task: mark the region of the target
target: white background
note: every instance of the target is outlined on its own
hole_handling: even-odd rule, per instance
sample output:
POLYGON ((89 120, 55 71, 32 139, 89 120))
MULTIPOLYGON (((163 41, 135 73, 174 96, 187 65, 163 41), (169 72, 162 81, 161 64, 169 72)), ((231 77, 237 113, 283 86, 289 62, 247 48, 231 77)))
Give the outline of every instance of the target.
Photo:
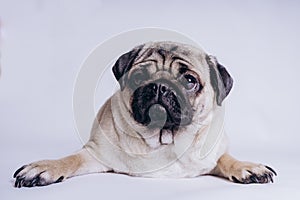
MULTIPOLYGON (((138 1, 87 1, 29 0, 25 1, 7 0, 0 0, 1 44, 0 113, 0 131, 1 135, 0 146, 1 165, 0 176, 0 199, 61 199, 66 198, 79 199, 86 198, 163 199, 167 198, 178 199, 267 199, 299 199, 299 150, 300 97, 299 92, 300 52, 300 1, 290 1, 169 1, 155 0, 146 2, 138 1), (54 159, 71 153, 82 147, 82 143, 77 135, 73 119, 72 100, 73 87, 82 62, 96 45, 120 32, 143 27, 159 27, 178 31, 192 38, 208 52, 217 56, 218 60, 225 65, 234 79, 234 87, 226 102, 226 127, 231 143, 231 151, 237 158, 265 163, 273 167, 278 173, 274 184, 262 185, 241 185, 230 183, 222 179, 206 176, 193 179, 169 180, 133 178, 120 175, 98 174, 72 178, 63 183, 40 188, 22 189, 12 188, 12 174, 17 168, 26 163, 47 158, 54 159)), ((111 91, 103 91, 103 98, 99 105, 107 98, 111 91)))

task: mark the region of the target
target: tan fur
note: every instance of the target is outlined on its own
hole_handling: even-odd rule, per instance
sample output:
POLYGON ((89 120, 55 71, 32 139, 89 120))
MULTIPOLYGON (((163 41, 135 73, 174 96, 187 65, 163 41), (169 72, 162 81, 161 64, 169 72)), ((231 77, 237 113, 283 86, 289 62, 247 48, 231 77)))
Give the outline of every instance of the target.
POLYGON ((237 160, 228 154, 226 153, 222 155, 218 161, 216 168, 210 174, 226 178, 234 182, 242 183, 246 183, 251 181, 251 178, 256 179, 260 179, 261 183, 273 182, 273 174, 272 170, 268 169, 268 167, 261 164, 257 164, 249 162, 245 162, 237 160))
POLYGON ((191 124, 184 127, 179 126, 176 135, 167 131, 161 133, 160 129, 150 129, 138 123, 133 119, 130 107, 131 92, 127 87, 122 91, 118 90, 112 97, 107 100, 98 113, 93 125, 90 138, 86 145, 77 153, 58 160, 47 160, 35 162, 24 166, 17 170, 14 175, 16 187, 23 187, 41 186, 62 181, 71 177, 88 173, 109 172, 125 173, 132 176, 151 177, 170 177, 174 178, 193 177, 205 174, 210 174, 223 177, 238 183, 265 183, 273 181, 273 175, 277 175, 272 168, 262 165, 239 161, 230 156, 227 152, 227 143, 226 136, 223 130, 217 130, 218 137, 214 137, 211 145, 206 145, 210 127, 216 121, 214 117, 220 107, 216 102, 215 93, 210 80, 210 67, 217 69, 217 61, 211 62, 215 66, 209 66, 206 60, 208 56, 203 50, 185 45, 168 42, 147 43, 133 65, 132 70, 141 67, 147 61, 152 79, 165 78, 174 79, 178 73, 180 62, 184 62, 192 69, 190 73, 199 76, 204 87, 201 91, 201 95, 194 95, 189 98, 194 114, 191 124), (155 51, 152 55, 147 54, 156 47, 166 50, 170 55, 166 53, 163 60, 155 51), (167 145, 162 143, 160 139, 160 134, 167 138, 167 145), (172 55, 183 58, 189 62, 172 59, 172 55), (203 146, 206 153, 203 157, 203 146))
POLYGON ((19 169, 23 169, 19 173, 15 173, 14 177, 22 179, 14 185, 17 187, 26 186, 26 182, 31 183, 27 181, 36 181, 33 186, 41 186, 63 181, 68 178, 89 173, 102 172, 106 170, 95 158, 94 159, 85 147, 82 150, 75 154, 56 160, 45 160, 34 162, 30 164, 24 166, 19 169))

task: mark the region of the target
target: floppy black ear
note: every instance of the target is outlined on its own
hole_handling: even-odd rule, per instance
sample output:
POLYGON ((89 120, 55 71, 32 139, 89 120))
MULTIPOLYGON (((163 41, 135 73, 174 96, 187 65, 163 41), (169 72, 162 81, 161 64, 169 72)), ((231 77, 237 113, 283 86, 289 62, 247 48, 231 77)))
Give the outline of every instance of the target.
POLYGON ((207 56, 206 59, 210 69, 210 74, 211 84, 216 94, 216 97, 217 105, 221 106, 222 103, 226 96, 228 95, 232 88, 233 84, 233 79, 223 65, 219 64, 216 58, 212 56, 207 56))
POLYGON ((121 88, 121 90, 123 90, 125 86, 125 82, 127 77, 127 73, 131 68, 134 61, 138 55, 142 48, 142 46, 138 46, 132 50, 120 56, 114 65, 112 69, 113 72, 116 79, 119 83, 121 88))

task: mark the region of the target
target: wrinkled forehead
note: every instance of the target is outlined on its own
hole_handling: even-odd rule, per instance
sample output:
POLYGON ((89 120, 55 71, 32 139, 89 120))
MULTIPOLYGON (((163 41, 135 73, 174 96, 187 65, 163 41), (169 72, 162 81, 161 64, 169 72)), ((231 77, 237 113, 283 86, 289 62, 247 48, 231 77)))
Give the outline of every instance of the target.
POLYGON ((149 66, 151 62, 155 64, 155 69, 152 69, 153 72, 161 70, 165 70, 166 68, 170 71, 177 73, 182 67, 186 67, 190 70, 196 71, 198 73, 207 75, 208 71, 208 65, 205 59, 207 55, 202 49, 198 48, 188 45, 184 44, 180 44, 172 42, 158 42, 154 43, 146 43, 143 47, 135 61, 133 66, 142 66, 144 65, 149 66))

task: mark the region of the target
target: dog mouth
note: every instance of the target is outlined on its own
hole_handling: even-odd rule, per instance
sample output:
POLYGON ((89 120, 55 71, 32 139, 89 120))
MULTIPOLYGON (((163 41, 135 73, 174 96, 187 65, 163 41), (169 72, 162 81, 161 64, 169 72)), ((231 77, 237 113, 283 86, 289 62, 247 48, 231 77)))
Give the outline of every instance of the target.
POLYGON ((132 97, 132 104, 133 118, 139 123, 146 126, 150 129, 163 129, 172 131, 180 126, 185 126, 191 123, 192 117, 191 107, 189 103, 185 98, 178 88, 176 90, 173 85, 171 89, 156 83, 151 83, 135 90, 132 97))
POLYGON ((152 128, 160 127, 162 128, 168 125, 168 121, 172 121, 167 119, 172 119, 170 115, 167 111, 165 107, 163 105, 159 104, 155 104, 151 106, 150 107, 146 112, 147 118, 151 119, 146 121, 148 121, 147 127, 152 128))
POLYGON ((168 118, 169 119, 172 117, 170 115, 165 107, 159 104, 154 104, 154 105, 150 107, 148 113, 149 117, 151 120, 149 124, 147 125, 150 129, 154 128, 158 128, 160 129, 159 134, 159 143, 162 145, 167 145, 173 143, 174 139, 174 130, 170 130, 169 127, 172 127, 172 123, 168 122, 168 118))

